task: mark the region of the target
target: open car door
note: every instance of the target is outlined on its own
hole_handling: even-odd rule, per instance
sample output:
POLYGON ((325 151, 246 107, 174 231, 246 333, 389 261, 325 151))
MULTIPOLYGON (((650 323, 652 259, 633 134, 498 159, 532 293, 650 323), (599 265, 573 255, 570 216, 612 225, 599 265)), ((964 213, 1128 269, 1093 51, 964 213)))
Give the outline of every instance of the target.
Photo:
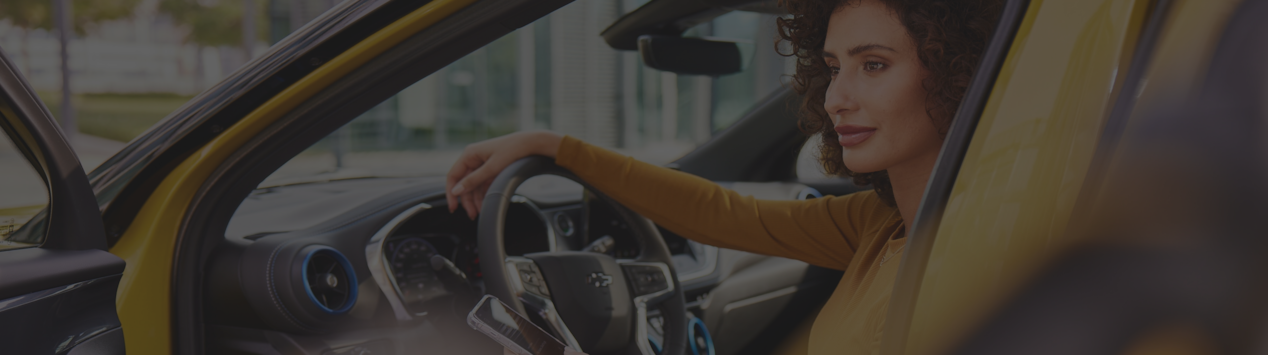
POLYGON ((123 335, 115 304, 116 293, 125 265, 123 260, 105 251, 106 237, 95 197, 80 162, 48 111, 8 58, 0 52, 0 128, 4 134, 0 136, 0 345, 0 354, 124 354, 123 335))

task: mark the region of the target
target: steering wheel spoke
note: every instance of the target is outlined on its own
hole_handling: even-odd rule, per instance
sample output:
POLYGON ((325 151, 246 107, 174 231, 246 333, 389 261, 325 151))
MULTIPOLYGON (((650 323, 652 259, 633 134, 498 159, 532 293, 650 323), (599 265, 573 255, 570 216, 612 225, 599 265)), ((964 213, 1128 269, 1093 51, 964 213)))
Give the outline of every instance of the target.
POLYGON ((649 339, 648 329, 649 325, 647 319, 648 305, 657 303, 670 297, 674 289, 670 269, 666 263, 658 262, 622 261, 618 261, 625 274, 630 286, 636 313, 635 321, 636 321, 635 329, 638 349, 644 355, 654 355, 655 353, 646 339, 649 339))
POLYGON ((575 337, 560 317, 541 272, 535 263, 530 258, 511 256, 505 259, 507 274, 516 276, 511 277, 517 299, 525 306, 525 311, 535 313, 544 320, 553 331, 561 337, 565 344, 575 349, 581 349, 575 337))

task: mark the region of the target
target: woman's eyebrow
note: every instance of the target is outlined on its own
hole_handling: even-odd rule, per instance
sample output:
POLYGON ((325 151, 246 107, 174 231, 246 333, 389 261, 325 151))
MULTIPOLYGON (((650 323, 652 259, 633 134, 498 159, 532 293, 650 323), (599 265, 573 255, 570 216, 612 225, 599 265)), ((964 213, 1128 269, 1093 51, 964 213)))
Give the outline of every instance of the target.
POLYGON ((887 50, 893 52, 897 52, 897 51, 889 47, 877 44, 863 44, 854 47, 849 50, 848 53, 849 56, 854 56, 863 52, 871 50, 887 50))

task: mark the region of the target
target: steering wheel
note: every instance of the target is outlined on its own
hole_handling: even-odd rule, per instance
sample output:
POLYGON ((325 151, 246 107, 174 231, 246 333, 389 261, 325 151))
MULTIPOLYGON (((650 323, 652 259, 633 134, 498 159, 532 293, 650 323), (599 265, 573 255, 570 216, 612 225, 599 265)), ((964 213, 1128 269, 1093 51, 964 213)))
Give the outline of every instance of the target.
POLYGON ((567 170, 556 165, 552 159, 540 156, 531 156, 512 163, 491 183, 477 224, 478 250, 486 291, 531 318, 536 315, 559 335, 567 345, 592 355, 611 353, 629 354, 632 350, 645 355, 656 355, 649 344, 646 319, 648 307, 657 306, 663 319, 664 340, 663 355, 685 355, 688 336, 684 296, 676 276, 669 250, 653 223, 606 197, 567 170), (575 181, 611 205, 630 227, 641 251, 637 259, 618 260, 606 254, 572 251, 540 252, 519 257, 506 255, 504 244, 506 215, 515 191, 525 181, 537 175, 555 175, 575 181))

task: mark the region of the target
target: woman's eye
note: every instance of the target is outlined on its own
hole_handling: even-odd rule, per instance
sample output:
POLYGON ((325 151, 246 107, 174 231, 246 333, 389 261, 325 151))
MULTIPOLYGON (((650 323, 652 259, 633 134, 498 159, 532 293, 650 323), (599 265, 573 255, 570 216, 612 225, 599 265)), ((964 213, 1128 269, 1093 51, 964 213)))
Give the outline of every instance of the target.
POLYGON ((840 70, 840 68, 838 67, 829 67, 830 77, 834 78, 839 74, 840 70))
POLYGON ((885 68, 886 65, 882 63, 878 62, 865 62, 863 68, 864 70, 869 72, 876 71, 880 70, 885 68))

